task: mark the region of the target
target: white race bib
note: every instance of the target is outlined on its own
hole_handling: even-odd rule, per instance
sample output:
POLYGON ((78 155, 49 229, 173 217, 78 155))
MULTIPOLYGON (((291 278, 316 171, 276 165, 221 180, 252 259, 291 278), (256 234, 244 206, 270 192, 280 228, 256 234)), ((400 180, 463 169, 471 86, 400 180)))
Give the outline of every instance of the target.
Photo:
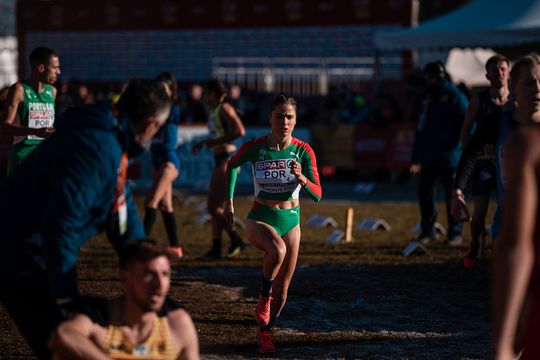
POLYGON ((294 181, 295 177, 291 171, 291 164, 296 160, 290 159, 278 159, 274 160, 269 160, 259 161, 255 163, 255 176, 257 183, 262 184, 286 184, 294 181))
MULTIPOLYGON (((28 108, 28 128, 48 128, 53 127, 54 123, 54 105, 49 103, 29 103, 28 108)), ((28 135, 28 139, 35 139, 40 140, 44 138, 33 135, 28 135)))

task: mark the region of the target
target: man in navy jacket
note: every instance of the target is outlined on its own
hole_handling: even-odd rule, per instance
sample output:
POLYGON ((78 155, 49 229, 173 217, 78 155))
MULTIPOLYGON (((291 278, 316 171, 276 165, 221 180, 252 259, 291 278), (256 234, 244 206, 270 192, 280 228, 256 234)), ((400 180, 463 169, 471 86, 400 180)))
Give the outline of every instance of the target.
POLYGON ((78 294, 76 267, 79 250, 91 237, 106 229, 114 248, 119 250, 127 240, 144 238, 144 230, 125 180, 128 158, 142 150, 142 144, 147 143, 165 122, 170 110, 170 102, 161 83, 151 80, 132 80, 115 109, 103 104, 89 105, 70 109, 56 122, 56 132, 42 143, 0 186, 0 299, 39 359, 50 358, 46 344, 51 330, 62 318, 63 306, 70 303, 78 294))
POLYGON ((437 216, 435 204, 435 189, 438 182, 442 181, 445 191, 448 225, 448 245, 461 245, 462 224, 450 216, 451 193, 456 170, 462 150, 460 143, 460 133, 468 104, 466 97, 447 78, 446 70, 441 62, 433 62, 426 65, 423 72, 427 88, 427 93, 423 101, 423 107, 418 120, 411 169, 412 173, 420 173, 418 192, 421 217, 421 233, 418 240, 425 244, 434 239, 435 235, 434 227, 437 216))

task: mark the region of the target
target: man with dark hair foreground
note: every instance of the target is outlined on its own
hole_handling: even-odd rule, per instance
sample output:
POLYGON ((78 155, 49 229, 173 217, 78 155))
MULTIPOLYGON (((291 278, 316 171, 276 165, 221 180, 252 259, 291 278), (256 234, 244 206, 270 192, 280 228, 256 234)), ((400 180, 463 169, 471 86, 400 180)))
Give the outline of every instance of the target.
POLYGON ((166 298, 170 285, 171 272, 169 251, 152 240, 141 240, 129 244, 125 247, 120 260, 120 280, 124 293, 121 298, 110 301, 102 299, 94 299, 94 304, 89 303, 75 316, 58 327, 50 341, 55 360, 70 359, 165 359, 179 359, 194 360, 199 359, 199 349, 197 333, 191 318, 185 310, 173 307, 166 298))

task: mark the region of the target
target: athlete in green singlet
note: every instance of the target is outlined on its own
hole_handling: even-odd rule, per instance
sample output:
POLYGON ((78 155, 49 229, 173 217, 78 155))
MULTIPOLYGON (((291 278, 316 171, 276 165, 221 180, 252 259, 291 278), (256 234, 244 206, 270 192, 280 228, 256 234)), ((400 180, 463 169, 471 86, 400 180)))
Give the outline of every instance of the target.
POLYGON ((14 137, 15 143, 10 154, 8 165, 8 173, 12 172, 14 168, 36 148, 43 140, 54 132, 55 106, 56 88, 51 85, 55 83, 60 72, 60 65, 58 56, 54 50, 40 46, 31 52, 30 56, 31 74, 29 79, 14 84, 9 89, 6 104, 0 116, 0 132, 5 135, 14 137))
POLYGON ((288 290, 296 265, 301 237, 299 195, 302 187, 314 201, 319 201, 322 195, 315 155, 310 145, 291 136, 296 124, 296 103, 293 98, 280 95, 275 98, 272 105, 270 117, 271 131, 269 135, 248 142, 230 159, 227 172, 228 176, 227 198, 224 213, 231 224, 234 216, 233 197, 238 167, 247 162, 252 163, 255 192, 255 201, 246 221, 246 230, 251 243, 264 252, 263 269, 261 291, 255 313, 255 318, 258 323, 257 336, 261 353, 276 352, 269 330, 285 305, 288 290))

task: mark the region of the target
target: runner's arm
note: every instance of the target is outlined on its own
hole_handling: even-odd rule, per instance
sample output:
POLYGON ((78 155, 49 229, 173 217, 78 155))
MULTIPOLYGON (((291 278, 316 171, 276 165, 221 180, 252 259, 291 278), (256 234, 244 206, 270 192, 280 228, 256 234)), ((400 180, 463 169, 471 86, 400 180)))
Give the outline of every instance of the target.
POLYGON ((467 110, 461 131, 460 138, 462 146, 465 147, 469 140, 471 136, 471 130, 473 126, 475 119, 477 115, 479 103, 478 95, 474 95, 471 99, 467 110))
POLYGON ((234 220, 234 206, 233 202, 234 192, 236 184, 238 172, 238 168, 243 164, 250 161, 249 155, 252 142, 247 143, 242 145, 239 151, 229 159, 227 166, 226 179, 226 199, 223 212, 226 219, 229 224, 233 226, 234 220))
POLYGON ((60 324, 53 333, 49 345, 53 353, 53 358, 80 360, 111 360, 92 340, 94 330, 96 326, 89 317, 83 314, 77 314, 71 319, 60 324))
MULTIPOLYGON (((3 110, 0 116, 1 121, 2 125, 2 130, 7 127, 7 128, 11 128, 5 125, 11 125, 17 127, 16 125, 12 125, 17 115, 19 104, 23 103, 24 99, 23 87, 20 83, 16 83, 9 88, 7 96, 3 110)), ((12 133, 7 135, 13 135, 12 133)))
POLYGON ((232 106, 228 103, 224 103, 220 110, 220 118, 224 121, 228 123, 232 130, 221 137, 214 139, 209 139, 205 140, 205 145, 210 148, 219 145, 226 144, 230 143, 236 139, 245 135, 245 128, 241 120, 232 106))
POLYGON ((526 131, 516 133, 507 144, 508 155, 505 159, 504 165, 509 177, 508 185, 505 190, 505 195, 503 211, 503 224, 502 235, 498 238, 495 248, 494 284, 494 321, 493 342, 496 358, 503 358, 505 354, 514 354, 513 348, 515 335, 535 260, 534 240, 537 216, 539 191, 538 186, 538 173, 540 162, 538 154, 540 150, 539 142, 540 136, 536 129, 526 129, 526 131))
POLYGON ((226 179, 227 179, 226 196, 226 200, 232 200, 234 196, 234 192, 237 180, 238 168, 246 162, 250 161, 251 151, 253 141, 249 141, 251 142, 246 143, 241 146, 240 150, 235 153, 228 161, 226 179))
POLYGON ((177 359, 186 360, 200 360, 199 346, 199 342, 196 329, 190 316, 184 309, 178 309, 169 313, 168 317, 169 323, 173 337, 180 349, 177 359))
POLYGON ((302 146, 305 150, 305 155, 302 159, 302 173, 305 177, 305 182, 298 180, 308 194, 314 201, 319 202, 322 197, 322 187, 320 181, 317 165, 316 157, 314 152, 310 145, 304 142, 302 146))
POLYGON ((483 121, 473 135, 466 146, 463 151, 457 168, 455 181, 454 184, 454 188, 463 191, 467 184, 473 172, 475 165, 483 150, 486 144, 495 144, 498 131, 500 115, 496 119, 483 121))

